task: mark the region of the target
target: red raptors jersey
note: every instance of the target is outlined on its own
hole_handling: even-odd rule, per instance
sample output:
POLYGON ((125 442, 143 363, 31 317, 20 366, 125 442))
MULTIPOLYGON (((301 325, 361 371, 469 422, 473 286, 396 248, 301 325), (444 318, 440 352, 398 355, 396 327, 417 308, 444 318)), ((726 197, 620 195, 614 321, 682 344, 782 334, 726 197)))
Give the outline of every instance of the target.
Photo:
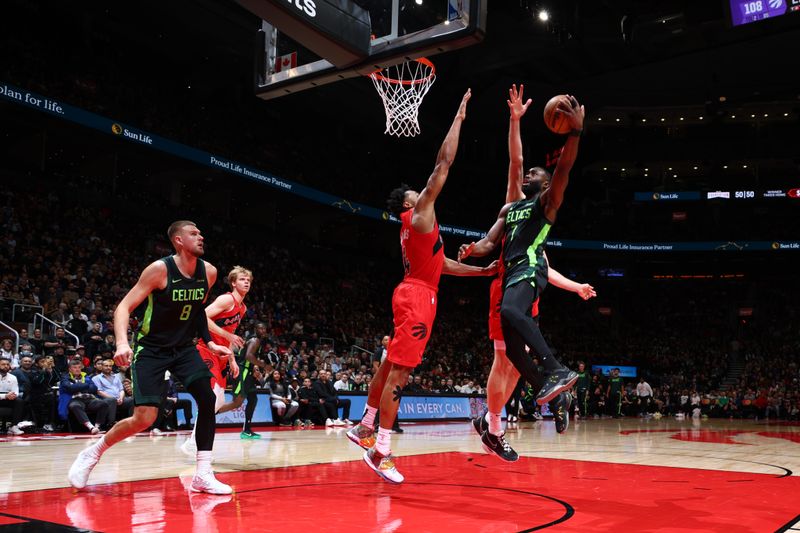
MULTIPOLYGON (((218 316, 213 319, 215 324, 227 332, 232 333, 238 328, 240 322, 246 311, 246 307, 243 303, 237 303, 234 297, 234 305, 233 309, 218 316)), ((212 341, 221 346, 229 347, 229 342, 225 339, 215 333, 211 332, 212 341)), ((206 347, 205 343, 202 339, 197 344, 201 347, 206 347)))
POLYGON ((400 233, 400 241, 405 275, 404 279, 412 278, 424 282, 436 290, 442 272, 444 260, 443 243, 439 230, 438 221, 434 225, 434 229, 428 233, 420 233, 413 228, 411 223, 413 212, 413 208, 401 213, 402 226, 400 233))

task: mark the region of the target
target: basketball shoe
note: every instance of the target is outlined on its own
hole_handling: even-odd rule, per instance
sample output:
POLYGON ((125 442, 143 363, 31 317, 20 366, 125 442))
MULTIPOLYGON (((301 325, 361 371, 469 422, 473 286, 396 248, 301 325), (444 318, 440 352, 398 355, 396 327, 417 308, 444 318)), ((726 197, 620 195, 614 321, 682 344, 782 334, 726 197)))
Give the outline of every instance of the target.
POLYGON ((517 461, 519 457, 517 453, 508 443, 505 439, 503 434, 496 436, 490 433, 487 430, 482 433, 481 438, 483 448, 489 453, 497 456, 504 461, 511 462, 517 461))
POLYGON ((223 495, 230 494, 233 492, 231 487, 217 480, 214 475, 213 471, 208 471, 202 472, 196 472, 193 478, 189 489, 193 492, 201 492, 211 494, 223 495))
POLYGON ((365 451, 363 458, 364 462, 383 479, 390 482, 399 484, 404 481, 403 475, 396 469, 393 456, 391 454, 384 456, 373 447, 365 451))
POLYGON ((488 431, 488 423, 485 419, 485 412, 484 414, 472 419, 471 423, 474 429, 480 437, 484 431, 488 431))
POLYGON ((67 477, 71 486, 77 489, 81 489, 85 487, 87 483, 90 474, 100 459, 100 456, 93 452, 91 447, 80 452, 71 466, 67 477))
POLYGON ((555 371, 546 376, 544 384, 537 396, 536 402, 539 406, 547 403, 561 393, 572 388, 578 379, 578 374, 566 368, 555 371))
POLYGON ((569 409, 573 398, 569 392, 563 392, 549 402, 549 406, 550 410, 553 415, 557 433, 563 433, 569 428, 569 409))
POLYGON ((368 450, 374 446, 376 442, 375 432, 373 428, 360 424, 358 424, 347 431, 346 435, 349 440, 355 444, 366 450, 368 450))

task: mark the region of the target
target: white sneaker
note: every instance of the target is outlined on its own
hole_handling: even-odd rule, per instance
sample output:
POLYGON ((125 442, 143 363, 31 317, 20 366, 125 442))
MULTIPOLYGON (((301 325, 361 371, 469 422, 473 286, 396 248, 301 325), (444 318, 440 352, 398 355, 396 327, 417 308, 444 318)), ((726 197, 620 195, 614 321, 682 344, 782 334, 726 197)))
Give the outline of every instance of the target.
POLYGON ((230 494, 233 492, 231 487, 221 482, 216 479, 213 472, 209 471, 204 473, 196 473, 193 478, 190 488, 191 492, 201 492, 211 494, 217 494, 221 495, 230 494))
POLYGON ((164 434, 164 432, 158 428, 155 428, 150 431, 150 435, 156 436, 160 436, 164 434))
POLYGON ((44 430, 49 432, 53 432, 54 430, 53 426, 50 424, 45 424, 43 427, 44 430))
POLYGON ((24 434, 25 433, 16 426, 18 425, 14 425, 9 428, 7 433, 10 435, 15 435, 15 436, 24 434))
POLYGON ((90 434, 95 435, 99 434, 100 433, 100 429, 96 426, 95 425, 91 425, 91 427, 88 427, 90 434))
POLYGON ((77 457, 71 466, 67 476, 70 485, 77 489, 81 489, 85 487, 87 483, 89 475, 100 459, 86 449, 79 453, 77 457))
POLYGON ((345 425, 351 426, 355 424, 354 423, 348 419, 344 419, 343 421, 345 425))
POLYGON ((387 481, 398 484, 404 482, 404 477, 397 469, 395 465, 393 456, 391 454, 384 456, 377 451, 375 447, 365 450, 363 457, 364 461, 374 472, 387 481))
POLYGON ((190 437, 186 439, 180 448, 183 453, 190 457, 194 459, 196 458, 197 448, 195 441, 190 437))
POLYGON ((325 426, 328 427, 335 425, 334 421, 332 419, 328 418, 327 420, 326 418, 325 426))
POLYGON ((343 426, 347 424, 342 420, 340 418, 336 418, 338 419, 333 420, 333 425, 336 426, 343 426))

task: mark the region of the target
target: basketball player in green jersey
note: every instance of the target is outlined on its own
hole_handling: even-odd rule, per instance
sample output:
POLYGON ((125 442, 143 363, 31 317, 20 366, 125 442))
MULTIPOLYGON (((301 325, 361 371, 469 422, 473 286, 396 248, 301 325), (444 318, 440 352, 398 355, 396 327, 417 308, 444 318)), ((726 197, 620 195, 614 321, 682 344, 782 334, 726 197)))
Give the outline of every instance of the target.
POLYGON ((500 314, 507 356, 517 370, 538 392, 536 401, 540 405, 549 402, 574 385, 579 375, 566 368, 556 359, 543 337, 537 322, 531 315, 532 308, 548 281, 548 266, 545 250, 547 236, 563 200, 571 169, 576 159, 585 111, 573 96, 564 96, 558 103, 557 112, 565 116, 572 129, 565 144, 552 178, 542 167, 532 167, 523 177, 521 187, 513 200, 502 208, 495 224, 481 241, 462 246, 460 257, 472 256, 481 257, 491 253, 502 240, 502 256, 504 264, 503 295, 500 314), (526 346, 537 356, 544 369, 543 377, 526 351, 526 346))
POLYGON ((177 253, 154 262, 145 268, 138 281, 117 306, 114 316, 116 351, 114 358, 117 365, 130 365, 135 408, 132 416, 118 423, 97 442, 79 453, 68 474, 69 484, 78 489, 84 488, 92 470, 109 447, 151 426, 157 416, 162 397, 164 375, 167 370, 179 380, 192 395, 198 407, 196 427, 197 450, 197 468, 190 487, 192 491, 216 494, 230 494, 233 489, 215 478, 210 464, 215 431, 214 396, 211 386, 211 374, 192 341, 197 337, 202 338, 210 350, 221 357, 232 357, 231 349, 214 343, 210 334, 204 304, 217 276, 217 268, 199 258, 204 254, 204 239, 193 221, 181 220, 170 225, 167 234, 177 253), (135 351, 129 346, 127 331, 131 312, 146 300, 146 307, 140 327, 135 336, 135 351))
POLYGON ((255 335, 249 338, 239 353, 239 365, 241 370, 232 390, 234 397, 233 401, 225 404, 219 409, 218 413, 222 413, 239 408, 247 400, 243 430, 240 434, 240 439, 260 439, 262 436, 252 431, 252 420, 258 401, 258 396, 256 392, 256 382, 253 375, 254 367, 259 366, 262 370, 266 367, 261 357, 264 343, 267 338, 267 325, 260 321, 255 328, 255 335))
POLYGON ((609 413, 614 418, 621 418, 622 416, 621 410, 624 384, 623 380, 620 376, 620 372, 619 368, 615 368, 611 371, 606 392, 607 406, 609 413))

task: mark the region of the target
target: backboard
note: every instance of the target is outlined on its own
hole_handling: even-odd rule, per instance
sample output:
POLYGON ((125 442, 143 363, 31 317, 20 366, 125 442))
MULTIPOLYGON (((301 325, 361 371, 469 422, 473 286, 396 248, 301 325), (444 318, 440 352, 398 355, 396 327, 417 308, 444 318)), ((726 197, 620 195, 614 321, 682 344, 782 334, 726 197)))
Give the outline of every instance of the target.
MULTIPOLYGON (((239 0, 241 4, 262 17, 264 53, 258 64, 256 95, 264 99, 270 99, 348 78, 368 75, 375 70, 407 61, 469 46, 483 40, 486 26, 486 0, 337 0, 340 11, 343 5, 354 4, 351 9, 362 14, 353 16, 353 29, 363 18, 364 12, 368 13, 370 37, 366 58, 353 60, 350 65, 340 69, 333 63, 340 59, 332 57, 333 49, 327 58, 314 53, 303 43, 290 37, 276 26, 284 23, 265 20, 266 16, 278 20, 267 10, 257 11, 248 6, 253 0, 239 0)), ((327 0, 281 0, 304 7, 309 1, 313 6, 327 0)), ((317 39, 318 35, 314 29, 303 40, 317 39)), ((314 49, 321 51, 318 44, 314 49)))

